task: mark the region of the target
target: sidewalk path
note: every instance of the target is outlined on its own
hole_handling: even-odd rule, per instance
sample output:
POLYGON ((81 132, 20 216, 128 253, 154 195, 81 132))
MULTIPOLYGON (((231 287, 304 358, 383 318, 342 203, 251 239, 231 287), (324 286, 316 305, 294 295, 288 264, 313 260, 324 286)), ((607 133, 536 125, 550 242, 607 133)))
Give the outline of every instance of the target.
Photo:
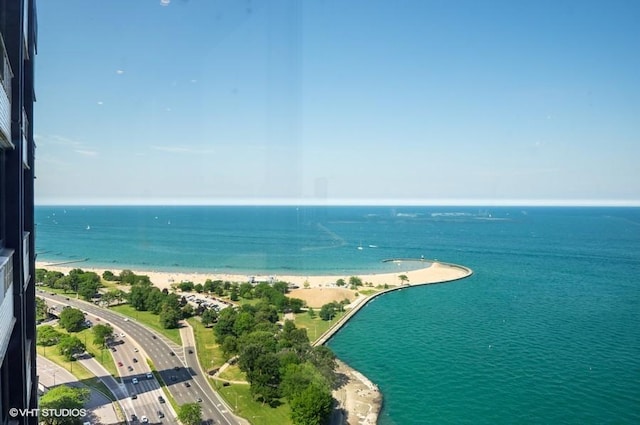
POLYGON ((90 399, 84 404, 89 411, 86 418, 82 418, 83 422, 88 421, 92 423, 108 425, 121 423, 119 422, 115 409, 111 400, 99 391, 84 384, 68 371, 64 368, 56 364, 42 356, 38 355, 37 360, 37 368, 39 377, 39 381, 45 388, 50 389, 56 386, 65 385, 78 388, 86 388, 90 390, 90 399))

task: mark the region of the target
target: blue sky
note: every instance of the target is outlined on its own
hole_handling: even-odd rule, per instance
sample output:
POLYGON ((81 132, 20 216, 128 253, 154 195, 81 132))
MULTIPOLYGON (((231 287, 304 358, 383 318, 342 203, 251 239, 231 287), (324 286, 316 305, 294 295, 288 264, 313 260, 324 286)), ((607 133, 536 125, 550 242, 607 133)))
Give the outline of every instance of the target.
POLYGON ((39 38, 36 62, 36 202, 42 204, 246 203, 465 204, 640 204, 640 53, 640 3, 636 1, 326 1, 50 0, 38 2, 39 38))

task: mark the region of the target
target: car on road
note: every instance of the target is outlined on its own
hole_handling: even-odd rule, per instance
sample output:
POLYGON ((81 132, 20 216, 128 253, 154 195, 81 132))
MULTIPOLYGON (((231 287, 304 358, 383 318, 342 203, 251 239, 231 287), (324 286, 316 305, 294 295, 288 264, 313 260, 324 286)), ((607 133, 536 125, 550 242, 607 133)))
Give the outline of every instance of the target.
POLYGON ((130 372, 133 371, 133 370, 132 366, 128 366, 127 368, 129 372, 130 370, 130 372))
POLYGON ((134 352, 138 352, 139 351, 137 347, 135 347, 134 350, 134 352))
POLYGON ((119 335, 122 339, 123 338, 126 336, 124 333, 120 333, 119 335))
POLYGON ((127 322, 130 320, 127 318, 125 318, 124 321, 127 322))
POLYGON ((144 423, 148 423, 149 421, 147 417, 146 416, 142 416, 141 418, 141 422, 144 423))
POLYGON ((135 364, 136 363, 138 362, 137 358, 133 358, 132 360, 135 364))
POLYGON ((188 352, 189 354, 193 354, 193 350, 189 349, 188 352))
POLYGON ((164 415, 162 411, 158 411, 157 413, 159 418, 164 418, 165 415, 164 415))
POLYGON ((158 396, 158 399, 159 403, 163 404, 165 403, 165 399, 161 396, 158 396))
POLYGON ((131 399, 133 400, 137 399, 137 395, 136 393, 132 393, 131 395, 131 399))
POLYGON ((152 379, 153 378, 153 374, 149 372, 149 373, 146 374, 146 376, 148 379, 152 379))
POLYGON ((203 400, 199 397, 197 398, 196 399, 197 402, 202 402, 203 400))
POLYGON ((132 381, 133 384, 138 384, 138 380, 137 378, 133 378, 132 381))
POLYGON ((174 366, 174 370, 178 371, 179 369, 180 371, 180 366, 174 366))
POLYGON ((185 382, 184 385, 185 387, 189 388, 191 386, 189 382, 185 382))
POLYGON ((137 421, 137 416, 134 414, 132 414, 131 417, 131 422, 133 422, 137 421))
POLYGON ((118 363, 119 368, 120 367, 124 366, 123 365, 123 364, 120 360, 118 363))
POLYGON ((118 350, 114 347, 110 347, 110 348, 112 352, 116 352, 118 350))
POLYGON ((170 356, 175 356, 175 354, 172 350, 170 353, 169 351, 170 356))
POLYGON ((151 336, 153 337, 151 338, 156 339, 156 336, 154 335, 151 336))

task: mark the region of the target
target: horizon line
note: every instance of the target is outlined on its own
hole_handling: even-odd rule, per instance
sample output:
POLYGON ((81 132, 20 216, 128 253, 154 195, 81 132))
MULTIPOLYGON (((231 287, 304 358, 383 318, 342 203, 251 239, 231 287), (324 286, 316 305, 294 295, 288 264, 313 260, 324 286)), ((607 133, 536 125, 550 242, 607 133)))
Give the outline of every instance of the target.
POLYGON ((431 200, 417 199, 367 199, 355 200, 333 199, 295 199, 291 198, 233 199, 226 198, 217 200, 205 199, 182 199, 153 198, 146 200, 122 199, 68 199, 35 201, 35 206, 157 206, 376 206, 399 207, 404 206, 465 207, 640 207, 640 200, 584 199, 563 200, 551 199, 435 199, 431 200))

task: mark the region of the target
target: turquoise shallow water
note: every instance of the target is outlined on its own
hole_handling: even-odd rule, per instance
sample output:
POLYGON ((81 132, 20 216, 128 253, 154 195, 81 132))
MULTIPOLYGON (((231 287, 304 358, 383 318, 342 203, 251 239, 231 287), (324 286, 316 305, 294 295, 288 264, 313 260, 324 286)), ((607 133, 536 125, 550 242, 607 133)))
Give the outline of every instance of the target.
POLYGON ((357 273, 385 270, 387 258, 435 258, 472 267, 474 276, 454 283, 412 288, 382 296, 366 307, 328 343, 339 356, 379 385, 386 399, 380 424, 511 423, 640 423, 640 209, 608 208, 421 208, 355 207, 351 208, 239 207, 135 207, 123 208, 39 207, 36 212, 38 260, 71 261, 89 258, 82 264, 138 268, 310 274, 357 273))

